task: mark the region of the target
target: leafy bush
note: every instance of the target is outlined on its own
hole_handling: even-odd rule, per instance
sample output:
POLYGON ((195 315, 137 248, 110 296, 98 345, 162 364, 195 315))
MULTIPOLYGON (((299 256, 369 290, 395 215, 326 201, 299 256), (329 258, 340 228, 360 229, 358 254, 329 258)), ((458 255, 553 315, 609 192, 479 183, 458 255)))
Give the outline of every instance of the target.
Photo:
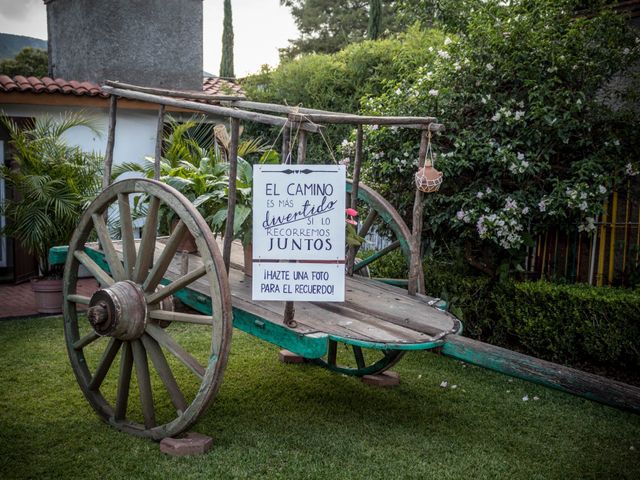
MULTIPOLYGON (((591 365, 617 371, 636 369, 640 364, 640 291, 584 285, 561 285, 543 281, 529 282, 498 281, 485 276, 474 276, 462 271, 459 266, 439 258, 427 257, 424 262, 426 294, 446 300, 450 311, 464 322, 464 335, 493 344, 516 349, 540 358, 576 366, 591 365)), ((370 268, 373 277, 406 278, 406 263, 400 252, 396 251, 371 264, 370 268)))
MULTIPOLYGON (((550 228, 578 225, 583 232, 593 231, 604 200, 612 188, 638 174, 640 145, 637 90, 633 87, 639 73, 634 68, 640 56, 640 39, 626 24, 626 18, 605 9, 591 16, 577 16, 575 9, 582 3, 571 0, 524 0, 516 2, 465 0, 457 5, 466 23, 455 27, 438 46, 423 45, 429 57, 409 64, 404 74, 387 83, 387 92, 364 102, 364 110, 369 114, 437 116, 446 126, 446 132, 434 140, 439 153, 435 165, 446 177, 440 194, 430 196, 425 225, 426 235, 440 239, 455 238, 472 250, 481 251, 495 274, 501 264, 520 261, 532 235, 550 228)), ((405 192, 412 190, 419 143, 414 132, 387 128, 371 129, 366 133, 369 164, 365 167, 365 178, 404 213, 408 211, 413 200, 405 192)))

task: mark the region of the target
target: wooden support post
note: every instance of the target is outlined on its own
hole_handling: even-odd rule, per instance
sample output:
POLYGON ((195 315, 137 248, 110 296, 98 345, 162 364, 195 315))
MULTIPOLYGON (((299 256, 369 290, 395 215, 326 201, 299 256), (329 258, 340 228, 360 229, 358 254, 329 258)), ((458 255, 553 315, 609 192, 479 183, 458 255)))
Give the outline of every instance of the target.
POLYGON ((111 184, 111 173, 113 161, 113 156, 115 137, 117 110, 117 97, 113 93, 110 97, 109 118, 107 144, 105 153, 102 189, 106 189, 111 184))
POLYGON ((159 181, 160 177, 160 171, 163 137, 164 130, 164 126, 165 106, 160 104, 158 112, 156 139, 155 151, 154 168, 154 179, 159 181))
MULTIPOLYGON (((423 220, 423 192, 416 187, 413 211, 412 233, 411 257, 410 261, 408 291, 409 295, 416 295, 416 293, 424 293, 424 275, 422 270, 421 255, 421 243, 423 220)), ((429 132, 428 128, 422 131, 418 162, 418 169, 424 168, 429 138, 429 132)))
POLYGON ((297 164, 304 164, 306 160, 307 146, 307 133, 303 130, 301 130, 298 135, 298 141, 297 164))
POLYGON ((287 158, 289 154, 290 148, 290 122, 287 122, 283 128, 282 142, 281 155, 281 163, 287 163, 287 158))
MULTIPOLYGON (((304 164, 306 160, 307 146, 307 136, 306 131, 300 130, 298 134, 298 141, 297 164, 304 164)), ((284 317, 284 324, 289 327, 293 328, 297 327, 297 323, 294 318, 295 316, 295 309, 293 300, 285 302, 284 317)))
MULTIPOLYGON (((350 207, 355 210, 357 209, 357 202, 361 167, 363 154, 363 130, 362 125, 357 125, 356 140, 354 163, 352 185, 352 189, 350 207)), ((349 276, 353 276, 353 268, 357 249, 353 246, 349 246, 347 257, 347 273, 349 276)))
POLYGON ((240 120, 236 118, 231 118, 231 140, 229 156, 229 187, 227 217, 224 236, 223 253, 223 259, 228 274, 230 267, 231 246, 233 239, 233 230, 235 213, 237 177, 237 160, 239 137, 240 120))

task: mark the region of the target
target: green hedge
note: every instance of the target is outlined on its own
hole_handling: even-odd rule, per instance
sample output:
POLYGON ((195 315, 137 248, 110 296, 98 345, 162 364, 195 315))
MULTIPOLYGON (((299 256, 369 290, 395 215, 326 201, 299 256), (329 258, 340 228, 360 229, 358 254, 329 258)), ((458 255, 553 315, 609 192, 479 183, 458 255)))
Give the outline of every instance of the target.
POLYGON ((519 343, 536 356, 571 364, 587 363, 615 367, 640 367, 640 292, 636 291, 605 287, 594 287, 580 284, 572 285, 558 285, 543 281, 505 284, 496 289, 494 296, 499 322, 499 327, 517 339, 519 343))
MULTIPOLYGON (((465 335, 497 345, 514 348, 537 357, 573 366, 589 365, 610 370, 634 370, 640 367, 640 290, 590 286, 581 284, 568 285, 539 281, 520 282, 510 281, 501 282, 482 276, 463 275, 450 265, 427 259, 424 263, 426 291, 429 295, 442 298, 448 302, 451 312, 463 320, 465 335)), ((398 251, 371 265, 372 276, 406 278, 406 266, 398 251)))

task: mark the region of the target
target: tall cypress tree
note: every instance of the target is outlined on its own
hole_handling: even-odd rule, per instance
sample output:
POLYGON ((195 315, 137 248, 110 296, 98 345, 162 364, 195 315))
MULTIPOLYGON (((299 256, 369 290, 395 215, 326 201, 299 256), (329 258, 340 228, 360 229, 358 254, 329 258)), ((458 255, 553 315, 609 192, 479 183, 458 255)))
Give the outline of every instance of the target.
POLYGON ((231 78, 235 78, 234 70, 233 47, 234 39, 232 19, 232 15, 231 0, 224 0, 224 16, 223 25, 222 48, 222 55, 219 75, 220 77, 231 78))
POLYGON ((369 0, 369 18, 367 35, 369 39, 374 40, 378 39, 380 34, 382 19, 382 9, 381 0, 369 0))

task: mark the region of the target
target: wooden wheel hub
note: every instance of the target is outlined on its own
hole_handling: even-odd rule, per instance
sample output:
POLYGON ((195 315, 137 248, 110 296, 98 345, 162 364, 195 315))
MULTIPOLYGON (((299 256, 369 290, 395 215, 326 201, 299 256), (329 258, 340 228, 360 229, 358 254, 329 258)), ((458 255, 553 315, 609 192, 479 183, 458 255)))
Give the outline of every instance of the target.
POLYGON ((115 283, 110 287, 98 290, 91 298, 87 315, 88 319, 96 333, 102 336, 109 336, 124 340, 133 340, 138 338, 144 333, 147 316, 147 309, 144 295, 140 287, 132 281, 126 280, 115 283))

